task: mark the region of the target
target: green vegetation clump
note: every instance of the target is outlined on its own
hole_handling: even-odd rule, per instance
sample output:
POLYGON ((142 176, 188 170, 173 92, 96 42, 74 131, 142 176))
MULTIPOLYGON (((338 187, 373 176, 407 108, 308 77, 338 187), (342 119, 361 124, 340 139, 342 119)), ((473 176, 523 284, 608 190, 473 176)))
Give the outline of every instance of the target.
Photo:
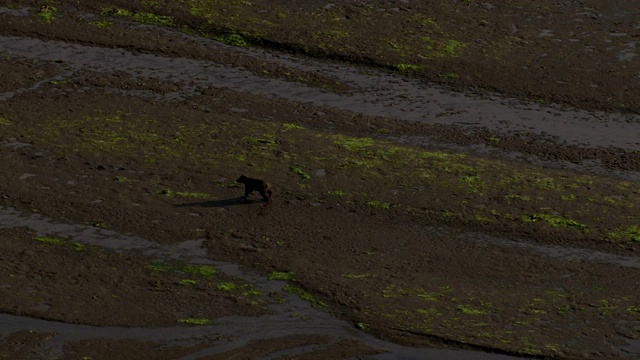
POLYGON ((294 273, 292 272, 282 272, 274 271, 276 272, 271 272, 268 276, 269 281, 270 280, 276 280, 293 281, 294 279, 294 273))
POLYGON ((54 6, 50 5, 43 5, 36 14, 39 17, 44 21, 48 23, 51 23, 54 18, 55 18, 54 15, 57 10, 54 6))
POLYGON ((460 181, 470 184, 478 184, 483 183, 483 180, 478 176, 473 176, 469 175, 471 176, 464 176, 460 178, 460 181))
POLYGON ((586 225, 580 223, 574 220, 564 218, 556 215, 542 214, 523 215, 523 220, 526 222, 532 222, 543 221, 554 227, 575 227, 581 230, 585 231, 588 229, 586 225))
POLYGON ((290 169, 293 172, 298 175, 302 178, 306 180, 311 178, 311 176, 304 172, 300 167, 296 166, 291 166, 290 169))
POLYGON ((526 195, 512 194, 509 194, 504 196, 504 198, 508 200, 510 202, 513 200, 530 201, 531 199, 531 197, 526 195))
POLYGON ((178 322, 179 323, 193 325, 198 325, 202 326, 211 324, 210 320, 206 318, 187 318, 183 319, 179 319, 178 322))
POLYGON ((391 203, 374 200, 370 201, 368 201, 364 204, 367 206, 373 208, 378 208, 389 209, 393 206, 392 205, 391 203))
POLYGON ((47 237, 42 236, 38 237, 34 237, 33 239, 40 242, 48 244, 59 245, 67 245, 72 246, 75 250, 80 251, 84 249, 85 248, 84 244, 63 239, 54 237, 47 237))
POLYGON ((354 152, 363 151, 369 149, 375 145, 376 141, 371 138, 361 138, 342 136, 335 136, 335 142, 341 145, 348 150, 354 152))
POLYGON ((104 8, 100 11, 102 16, 114 16, 129 17, 139 22, 150 25, 169 26, 174 26, 174 21, 173 17, 169 16, 158 15, 150 13, 142 12, 136 12, 121 8, 104 8))
POLYGON ((218 272, 217 271, 217 270, 214 266, 210 265, 188 265, 182 268, 186 273, 188 273, 204 277, 211 277, 218 272))
POLYGON ((426 56, 431 58, 446 57, 457 57, 461 55, 463 50, 466 48, 466 44, 460 41, 450 39, 442 41, 435 40, 429 36, 425 36, 420 39, 425 43, 424 47, 427 51, 426 56))
POLYGON ((313 306, 322 308, 326 308, 327 304, 319 300, 312 295, 302 289, 298 287, 293 285, 288 284, 283 287, 283 291, 288 293, 297 295, 301 299, 308 302, 313 306))
POLYGON ((216 274, 217 272, 216 268, 211 265, 183 265, 169 264, 161 262, 154 262, 146 267, 155 272, 182 272, 201 277, 209 278, 216 274))
POLYGON ((231 291, 236 289, 237 287, 235 283, 231 282, 222 282, 216 287, 220 290, 225 291, 231 291))
POLYGON ((616 239, 628 241, 640 242, 640 227, 635 225, 629 227, 615 231, 609 233, 609 238, 616 239))
POLYGON ((300 125, 291 123, 285 123, 281 125, 283 129, 291 130, 292 129, 304 129, 304 127, 300 125))
POLYGON ((401 72, 411 72, 420 70, 422 68, 420 65, 406 64, 398 64, 394 66, 395 69, 401 72))
POLYGON ((465 305, 459 305, 455 308, 459 311, 464 314, 471 315, 481 315, 486 313, 485 311, 472 308, 471 306, 465 305))
POLYGON ((228 45, 240 47, 244 47, 249 45, 249 43, 246 38, 241 35, 237 34, 229 34, 227 35, 213 36, 213 39, 228 45))

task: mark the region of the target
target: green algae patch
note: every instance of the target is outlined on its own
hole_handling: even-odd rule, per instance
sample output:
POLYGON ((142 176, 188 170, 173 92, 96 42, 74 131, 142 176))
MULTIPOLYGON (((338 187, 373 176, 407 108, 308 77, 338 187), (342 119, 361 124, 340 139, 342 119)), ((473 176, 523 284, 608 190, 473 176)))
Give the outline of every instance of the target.
POLYGON ((343 146, 347 150, 355 152, 364 151, 369 149, 376 145, 376 141, 371 138, 360 138, 341 136, 335 136, 335 142, 343 146))
POLYGON ((113 23, 110 21, 105 19, 101 19, 101 20, 92 21, 91 24, 94 25, 99 28, 105 28, 110 27, 113 23))
POLYGON ((321 301, 306 291, 299 287, 291 284, 286 284, 282 290, 287 293, 296 295, 302 300, 309 302, 312 306, 322 308, 327 308, 327 304, 321 301))
POLYGON ((292 123, 285 123, 281 125, 282 128, 287 130, 291 130, 304 129, 304 127, 300 125, 292 123))
MULTIPOLYGON (((320 301, 312 295, 299 287, 291 283, 287 283, 282 290, 287 293, 297 295, 300 299, 308 302, 314 306, 324 308, 328 307, 326 303, 320 301)), ((295 274, 292 272, 275 271, 268 274, 268 279, 274 281, 284 281, 291 282, 295 281, 295 274)))
POLYGON ((470 175, 468 176, 464 176, 459 179, 461 181, 468 184, 473 185, 482 184, 484 181, 478 176, 470 175))
POLYGON ((4 117, 0 116, 0 126, 7 126, 11 125, 11 121, 4 117))
POLYGON ((154 272, 182 272, 206 278, 209 278, 217 274, 217 270, 214 266, 210 265, 180 265, 172 264, 161 262, 155 262, 147 266, 148 269, 154 272))
POLYGON ((85 245, 81 243, 68 240, 55 237, 52 237, 41 236, 37 237, 34 237, 33 240, 43 243, 47 244, 67 246, 72 246, 76 251, 80 251, 84 250, 85 246, 85 245))
POLYGON ((463 42, 451 39, 440 40, 436 40, 429 36, 424 36, 420 39, 424 42, 425 55, 430 58, 447 57, 456 57, 460 56, 467 45, 463 42))
POLYGON ((249 41, 246 38, 239 34, 227 34, 229 35, 212 36, 213 39, 228 45, 240 47, 244 47, 249 45, 249 41))
POLYGON ((398 65, 394 65, 394 68, 399 71, 404 73, 413 72, 420 70, 421 70, 422 66, 418 65, 408 64, 396 64, 398 65))
POLYGON ((217 288, 220 290, 225 291, 231 291, 236 289, 237 287, 237 285, 235 283, 231 282, 223 282, 219 284, 218 284, 217 288))
POLYGON ((274 271, 276 272, 271 272, 268 276, 269 281, 270 280, 276 280, 291 281, 295 280, 295 274, 292 272, 282 272, 274 271))
POLYGON ((609 234, 609 238, 617 240, 629 241, 636 242, 640 242, 640 226, 634 225, 629 227, 610 232, 609 234))
POLYGON ((158 15, 150 13, 132 11, 127 9, 121 8, 103 8, 100 13, 103 16, 112 16, 127 17, 139 22, 149 25, 166 26, 170 27, 174 26, 174 18, 170 16, 158 15))
POLYGON ((455 307, 457 308, 456 309, 463 314, 468 315, 481 315, 486 314, 486 311, 482 310, 476 309, 468 305, 459 305, 455 307))
POLYGON ((201 326, 210 325, 212 322, 207 318, 184 318, 186 319, 181 319, 177 320, 178 323, 192 325, 196 325, 201 326))
POLYGON ((371 201, 369 201, 365 202, 365 205, 371 208, 375 208, 390 209, 393 205, 392 203, 374 200, 371 201))
POLYGON ((45 22, 47 23, 51 23, 55 18, 55 13, 57 12, 57 8, 51 5, 43 5, 36 13, 37 16, 45 22))
POLYGON ((633 314, 640 314, 640 307, 638 306, 630 306, 626 308, 626 311, 633 314))
POLYGON ((204 277, 211 277, 218 272, 217 271, 217 270, 214 266, 210 265, 188 265, 182 268, 186 273, 188 273, 204 277))
POLYGON ((303 180, 307 180, 311 178, 312 177, 302 170, 299 166, 291 166, 290 169, 292 172, 302 178, 303 180))
POLYGON ((569 219, 561 217, 561 216, 545 214, 534 214, 530 215, 525 215, 521 218, 526 222, 535 222, 542 221, 554 227, 574 227, 584 231, 588 230, 587 226, 574 220, 569 219))

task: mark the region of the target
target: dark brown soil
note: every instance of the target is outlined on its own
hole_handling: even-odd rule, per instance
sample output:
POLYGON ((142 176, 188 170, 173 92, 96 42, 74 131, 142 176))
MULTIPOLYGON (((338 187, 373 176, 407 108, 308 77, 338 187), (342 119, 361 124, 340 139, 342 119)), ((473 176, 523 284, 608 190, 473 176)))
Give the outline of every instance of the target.
MULTIPOLYGON (((577 171, 574 165, 584 161, 601 162, 606 171, 640 171, 640 153, 565 143, 534 135, 496 138, 491 131, 460 126, 410 123, 220 87, 191 89, 189 83, 128 72, 102 72, 93 68, 69 70, 65 65, 7 54, 0 61, 0 92, 8 94, 0 105, 0 210, 13 209, 59 222, 131 234, 170 248, 190 239, 202 239, 211 260, 240 264, 245 271, 287 280, 286 291, 378 338, 410 346, 460 348, 527 356, 599 359, 633 357, 640 337, 639 188, 637 182, 577 171), (267 180, 275 192, 270 202, 242 201, 243 188, 234 181, 242 173, 267 180), (569 164, 547 167, 497 156, 478 156, 466 147, 476 144, 569 164), (432 139, 425 147, 379 140, 411 137, 432 139), (190 94, 173 101, 166 96, 181 91, 190 94)), ((0 12, 0 35, 61 41, 169 57, 196 59, 246 69, 256 76, 303 84, 346 96, 358 86, 320 73, 259 59, 244 51, 210 50, 180 34, 140 26, 131 19, 158 24, 151 14, 172 16, 171 27, 229 42, 230 33, 257 45, 406 71, 404 75, 441 82, 482 93, 494 91, 526 98, 567 103, 587 109, 637 111, 636 61, 627 61, 623 34, 633 34, 633 2, 582 2, 539 5, 521 1, 498 4, 474 2, 387 2, 384 6, 361 1, 321 2, 253 1, 209 2, 211 8, 190 9, 181 2, 150 2, 146 5, 121 1, 59 2, 46 9, 34 1, 9 1, 10 10, 0 12), (118 16, 98 16, 106 8, 129 8, 118 16), (53 10, 52 21, 40 15, 53 10), (451 39, 467 44, 457 49, 451 39)), ((188 327, 233 315, 264 319, 278 299, 258 291, 254 284, 202 265, 162 259, 137 251, 84 244, 86 239, 65 237, 0 218, 0 311, 6 314, 101 327, 188 327)), ((0 340, 0 358, 174 358, 225 345, 223 336, 195 340, 188 344, 130 339, 91 338, 69 341, 52 351, 54 331, 15 331, 0 340)), ((308 336, 266 337, 203 358, 252 358, 280 353, 282 358, 316 359, 362 357, 388 351, 363 340, 319 332, 308 336), (284 350, 306 347, 310 350, 292 355, 284 350)))

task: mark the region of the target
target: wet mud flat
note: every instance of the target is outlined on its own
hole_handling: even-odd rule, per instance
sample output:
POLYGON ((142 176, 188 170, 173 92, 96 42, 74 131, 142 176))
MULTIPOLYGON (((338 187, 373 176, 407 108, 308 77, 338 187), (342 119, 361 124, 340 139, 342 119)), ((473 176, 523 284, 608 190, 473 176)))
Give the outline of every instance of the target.
POLYGON ((638 249, 637 122, 634 115, 575 110, 563 105, 546 106, 490 93, 467 95, 379 70, 242 47, 177 32, 173 26, 139 25, 141 11, 112 15, 59 6, 50 22, 42 18, 43 7, 3 9, 2 66, 13 71, 1 94, 0 120, 3 259, 3 321, 13 329, 3 340, 9 356, 100 358, 95 347, 109 348, 109 356, 152 353, 169 358, 281 357, 310 358, 505 358, 521 356, 568 358, 632 358, 638 354, 638 249), (242 189, 234 180, 241 172, 269 180, 275 191, 272 203, 241 202, 242 189))

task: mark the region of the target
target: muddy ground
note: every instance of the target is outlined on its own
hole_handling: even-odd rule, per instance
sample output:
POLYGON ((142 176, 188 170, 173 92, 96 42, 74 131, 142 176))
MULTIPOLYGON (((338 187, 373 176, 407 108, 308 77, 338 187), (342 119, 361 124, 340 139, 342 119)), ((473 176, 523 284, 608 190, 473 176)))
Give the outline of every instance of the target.
POLYGON ((76 2, 5 1, 0 11, 0 170, 0 310, 7 329, 0 340, 0 358, 305 358, 559 358, 635 358, 640 356, 640 224, 638 87, 633 2, 530 3, 422 2, 309 1, 302 5, 288 1, 76 2), (240 173, 268 180, 274 192, 270 202, 262 202, 257 194, 243 202, 240 173))

